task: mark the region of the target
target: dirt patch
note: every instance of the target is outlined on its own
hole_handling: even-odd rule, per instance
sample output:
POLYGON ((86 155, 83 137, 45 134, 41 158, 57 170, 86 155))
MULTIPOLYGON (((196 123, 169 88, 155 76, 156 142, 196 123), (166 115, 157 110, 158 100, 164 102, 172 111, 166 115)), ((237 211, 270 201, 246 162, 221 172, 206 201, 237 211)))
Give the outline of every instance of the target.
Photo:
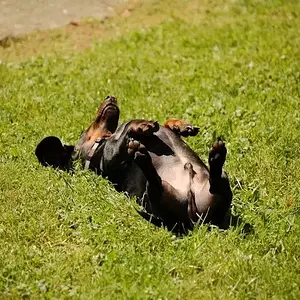
POLYGON ((113 14, 103 16, 101 19, 92 17, 83 18, 70 20, 67 25, 52 29, 34 31, 28 34, 15 36, 11 35, 7 35, 0 40, 0 61, 9 61, 24 60, 41 55, 48 55, 48 54, 82 50, 91 47, 96 40, 107 38, 112 38, 129 30, 138 26, 142 26, 146 24, 152 24, 158 22, 162 19, 159 15, 155 16, 145 14, 145 6, 149 6, 151 1, 134 0, 128 1, 113 8, 113 14))
MULTIPOLYGON (((210 0, 189 0, 185 1, 179 0, 127 0, 122 2, 119 0, 118 5, 114 7, 111 6, 112 14, 103 16, 101 19, 91 17, 69 20, 68 24, 58 28, 41 31, 35 31, 28 34, 15 37, 9 35, 0 40, 0 61, 16 61, 25 60, 42 55, 50 55, 54 53, 65 53, 83 50, 92 46, 95 41, 102 39, 117 37, 135 28, 147 27, 155 25, 169 18, 179 18, 183 21, 198 24, 209 18, 214 10, 214 5, 208 3, 210 0)), ((226 17, 226 12, 227 8, 224 5, 224 17, 220 16, 220 12, 218 11, 218 22, 222 23, 227 22, 226 17)), ((222 9, 222 5, 217 5, 217 10, 222 9)))
POLYGON ((99 19, 102 19, 108 16, 113 16, 115 13, 115 8, 123 5, 129 1, 119 0, 86 0, 84 1, 76 0, 11 0, 0 0, 0 40, 7 36, 16 36, 38 30, 53 29, 67 24, 71 20, 78 20, 83 17, 87 17, 92 16, 99 19))

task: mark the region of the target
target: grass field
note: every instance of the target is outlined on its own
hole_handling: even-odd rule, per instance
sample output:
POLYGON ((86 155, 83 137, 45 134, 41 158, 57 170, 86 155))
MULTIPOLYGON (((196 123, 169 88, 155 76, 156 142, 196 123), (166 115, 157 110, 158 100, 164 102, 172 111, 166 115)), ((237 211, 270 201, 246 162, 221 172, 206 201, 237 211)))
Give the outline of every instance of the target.
POLYGON ((300 1, 195 1, 155 1, 152 5, 139 5, 129 16, 97 22, 86 22, 74 29, 66 28, 31 35, 0 48, 0 190, 0 299, 33 298, 124 299, 300 299, 300 293, 300 99, 300 1), (216 229, 208 231, 206 226, 199 227, 185 237, 177 238, 164 229, 154 227, 136 214, 134 201, 116 192, 108 182, 89 172, 77 169, 74 176, 39 165, 34 154, 35 145, 46 135, 55 135, 72 144, 76 143, 81 131, 89 125, 99 104, 106 95, 114 95, 119 99, 122 121, 134 118, 155 119, 162 122, 171 117, 178 117, 192 122, 200 127, 200 134, 196 137, 188 139, 188 143, 206 162, 209 147, 216 136, 222 136, 227 143, 228 155, 225 167, 229 174, 234 195, 232 211, 253 226, 254 232, 244 235, 239 227, 224 231, 216 229))

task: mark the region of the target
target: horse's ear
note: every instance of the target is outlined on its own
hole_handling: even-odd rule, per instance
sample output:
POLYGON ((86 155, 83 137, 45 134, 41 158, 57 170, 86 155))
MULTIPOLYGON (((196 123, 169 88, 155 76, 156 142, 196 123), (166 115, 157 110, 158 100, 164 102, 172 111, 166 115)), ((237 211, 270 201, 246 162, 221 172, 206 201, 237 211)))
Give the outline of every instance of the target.
POLYGON ((58 168, 64 170, 69 170, 72 164, 71 157, 72 153, 74 149, 74 146, 63 145, 59 138, 52 136, 50 136, 43 139, 37 146, 35 152, 39 162, 44 166, 50 166, 54 168, 58 168))

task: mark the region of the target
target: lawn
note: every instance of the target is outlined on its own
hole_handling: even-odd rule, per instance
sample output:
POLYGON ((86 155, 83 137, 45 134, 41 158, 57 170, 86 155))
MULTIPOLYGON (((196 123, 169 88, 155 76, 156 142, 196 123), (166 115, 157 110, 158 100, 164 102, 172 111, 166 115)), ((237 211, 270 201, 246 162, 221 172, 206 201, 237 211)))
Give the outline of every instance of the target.
POLYGON ((0 49, 0 203, 0 299, 32 298, 119 299, 300 299, 300 94, 300 1, 224 1, 165 0, 138 6, 129 16, 99 21, 87 21, 73 29, 68 27, 31 35, 9 43, 0 49), (225 167, 229 174, 234 197, 231 211, 253 226, 253 232, 246 234, 241 231, 241 226, 224 231, 201 226, 185 237, 176 237, 165 229, 155 227, 144 220, 136 213, 134 199, 128 200, 124 195, 117 193, 107 181, 77 167, 74 175, 39 166, 34 154, 35 146, 46 135, 57 135, 66 143, 75 144, 81 132, 92 122, 98 105, 106 95, 115 95, 119 100, 122 121, 137 118, 154 119, 162 123, 170 117, 183 118, 200 127, 200 135, 188 139, 188 143, 206 163, 209 148, 217 135, 225 139, 228 151, 225 167), (79 42, 89 32, 89 41, 79 42))

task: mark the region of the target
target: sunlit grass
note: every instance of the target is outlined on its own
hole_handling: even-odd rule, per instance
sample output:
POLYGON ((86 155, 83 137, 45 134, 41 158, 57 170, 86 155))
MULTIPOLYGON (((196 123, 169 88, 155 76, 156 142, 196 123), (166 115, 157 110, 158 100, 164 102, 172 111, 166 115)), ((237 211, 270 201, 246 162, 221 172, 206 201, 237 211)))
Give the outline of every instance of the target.
POLYGON ((60 298, 73 297, 83 299, 123 298, 172 299, 237 299, 251 298, 298 299, 300 282, 299 231, 300 118, 299 85, 300 74, 299 1, 246 1, 204 1, 172 1, 174 7, 168 11, 169 2, 160 1, 157 5, 141 8, 139 18, 160 15, 161 20, 141 26, 128 26, 129 18, 115 23, 115 30, 121 32, 127 26, 122 35, 97 39, 93 47, 79 52, 62 51, 28 59, 3 62, 0 66, 0 234, 1 238, 0 261, 0 293, 5 297, 60 298), (81 131, 88 126, 103 98, 110 93, 119 99, 122 121, 137 118, 157 119, 161 123, 172 116, 188 120, 201 128, 199 136, 188 139, 188 143, 206 161, 209 147, 216 136, 224 136, 228 150, 228 158, 225 167, 229 174, 234 195, 232 211, 254 226, 254 233, 244 236, 237 227, 224 232, 216 229, 208 232, 204 225, 185 238, 176 238, 164 229, 156 228, 140 218, 134 208, 134 202, 117 193, 109 183, 93 174, 79 169, 72 175, 39 166, 34 155, 35 146, 44 136, 55 135, 70 143, 76 143, 81 131))

